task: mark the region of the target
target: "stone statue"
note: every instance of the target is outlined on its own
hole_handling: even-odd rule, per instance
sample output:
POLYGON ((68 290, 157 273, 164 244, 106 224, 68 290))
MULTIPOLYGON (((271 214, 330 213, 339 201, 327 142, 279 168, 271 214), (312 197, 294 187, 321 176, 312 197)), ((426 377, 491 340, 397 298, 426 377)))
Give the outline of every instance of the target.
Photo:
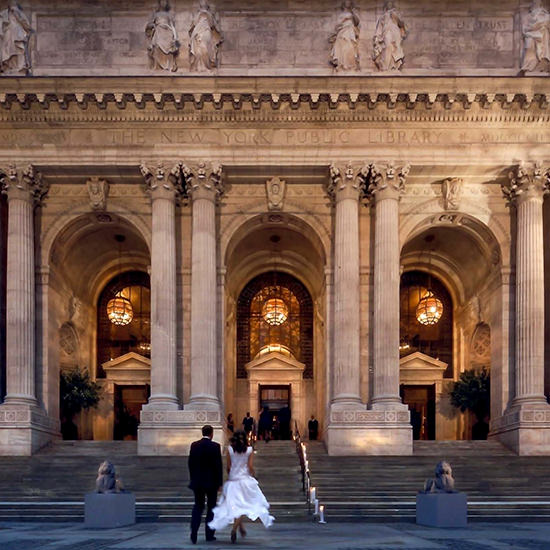
POLYGON ((158 0, 158 6, 156 11, 154 11, 145 29, 145 33, 149 41, 148 52, 151 68, 171 71, 173 72, 177 71, 177 57, 179 53, 180 44, 178 40, 174 17, 170 10, 170 5, 168 0, 158 0))
POLYGON ((121 479, 116 479, 116 472, 113 464, 106 460, 100 464, 98 471, 98 476, 96 480, 96 493, 116 493, 124 491, 121 479))
POLYGON ((445 461, 440 461, 435 468, 435 478, 428 479, 425 484, 424 489, 424 493, 454 493, 454 480, 452 474, 452 469, 449 463, 445 461))
POLYGON ((523 38, 523 48, 521 68, 521 75, 528 71, 534 71, 543 62, 546 66, 546 70, 550 70, 550 14, 548 10, 542 6, 542 0, 533 0, 530 7, 522 28, 523 38))
POLYGON ((396 9, 393 1, 387 1, 384 6, 384 12, 377 21, 375 34, 373 40, 373 59, 378 69, 382 71, 395 70, 399 70, 403 64, 404 60, 404 55, 402 44, 408 33, 406 26, 396 9))
POLYGON ((0 22, 1 26, 0 37, 0 72, 4 73, 21 74, 28 75, 31 71, 31 63, 29 49, 29 39, 33 30, 28 19, 24 13, 16 0, 10 0, 8 7, 0 12, 0 22))
POLYGON ((360 19, 351 0, 345 0, 342 4, 334 34, 328 39, 332 46, 330 54, 330 63, 334 66, 336 70, 355 70, 359 69, 359 58, 358 43, 360 31, 360 19))
POLYGON ((445 210, 457 210, 459 206, 460 199, 462 191, 463 180, 460 178, 447 178, 442 183, 442 191, 443 205, 445 210))
POLYGON ((191 71, 203 72, 217 68, 218 64, 218 51, 220 46, 223 41, 223 37, 217 15, 206 0, 200 0, 198 12, 195 14, 193 22, 189 32, 190 38, 189 45, 190 67, 191 71))
POLYGON ((91 177, 86 183, 92 210, 100 211, 105 210, 107 197, 109 192, 109 184, 107 181, 97 177, 91 177))

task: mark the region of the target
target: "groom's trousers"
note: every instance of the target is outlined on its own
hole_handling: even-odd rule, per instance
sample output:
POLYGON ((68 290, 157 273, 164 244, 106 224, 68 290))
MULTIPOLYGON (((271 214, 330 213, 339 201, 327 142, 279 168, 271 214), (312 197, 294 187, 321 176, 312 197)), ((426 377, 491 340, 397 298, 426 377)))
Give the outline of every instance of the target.
POLYGON ((217 498, 217 489, 210 490, 200 489, 194 489, 195 500, 192 512, 191 521, 191 532, 196 534, 200 526, 201 520, 205 505, 205 498, 207 509, 205 527, 205 532, 206 540, 214 536, 215 531, 209 528, 208 524, 213 518, 213 508, 215 507, 217 498))

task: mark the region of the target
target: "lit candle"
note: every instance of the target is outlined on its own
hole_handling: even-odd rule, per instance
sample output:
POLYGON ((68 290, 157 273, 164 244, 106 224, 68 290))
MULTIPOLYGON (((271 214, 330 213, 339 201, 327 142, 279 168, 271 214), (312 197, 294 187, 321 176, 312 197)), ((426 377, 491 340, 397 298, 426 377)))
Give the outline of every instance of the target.
POLYGON ((318 516, 319 514, 319 501, 316 497, 314 500, 314 515, 318 516))
POLYGON ((319 508, 319 513, 320 517, 319 519, 319 523, 326 523, 325 519, 324 518, 324 514, 325 506, 323 505, 322 504, 319 508))

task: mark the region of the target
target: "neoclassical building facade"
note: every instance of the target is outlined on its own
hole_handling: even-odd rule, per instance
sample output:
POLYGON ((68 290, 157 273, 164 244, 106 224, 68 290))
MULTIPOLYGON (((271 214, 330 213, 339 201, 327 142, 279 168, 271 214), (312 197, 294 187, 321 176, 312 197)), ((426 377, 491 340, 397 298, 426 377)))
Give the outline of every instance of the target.
POLYGON ((291 428, 306 432, 308 418, 316 416, 329 454, 412 454, 414 439, 469 439, 474 419, 451 406, 449 393, 463 371, 491 372, 489 435, 521 454, 550 454, 550 201, 544 198, 550 187, 550 15, 543 3, 510 0, 479 5, 467 0, 446 13, 436 2, 327 1, 249 2, 138 1, 126 4, 35 1, 5 7, 0 66, 1 300, 0 454, 30 454, 61 437, 59 374, 80 369, 100 386, 100 404, 75 419, 79 437, 90 439, 137 438, 139 454, 185 454, 204 423, 212 423, 221 442, 229 412, 238 424, 248 411, 291 409, 291 428))

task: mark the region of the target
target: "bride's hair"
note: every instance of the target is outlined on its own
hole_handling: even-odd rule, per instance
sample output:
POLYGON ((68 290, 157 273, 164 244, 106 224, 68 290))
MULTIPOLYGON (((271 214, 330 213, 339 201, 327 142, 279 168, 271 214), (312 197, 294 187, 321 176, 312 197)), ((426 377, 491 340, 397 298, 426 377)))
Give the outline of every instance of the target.
POLYGON ((230 441, 231 446, 236 453, 245 453, 248 446, 248 441, 247 434, 242 430, 237 430, 231 438, 230 441))

